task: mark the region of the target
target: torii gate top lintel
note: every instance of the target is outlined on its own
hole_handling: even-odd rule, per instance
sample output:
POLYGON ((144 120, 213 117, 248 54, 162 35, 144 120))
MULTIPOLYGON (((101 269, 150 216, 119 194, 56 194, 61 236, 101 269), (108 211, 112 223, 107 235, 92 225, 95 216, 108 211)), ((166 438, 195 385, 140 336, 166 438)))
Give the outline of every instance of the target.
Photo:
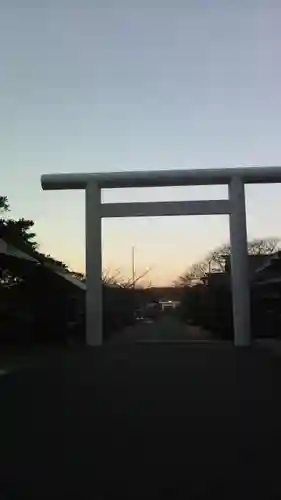
POLYGON ((218 185, 229 184, 234 177, 239 177, 245 184, 254 183, 281 183, 281 166, 273 166, 263 167, 259 166, 257 167, 244 167, 208 169, 157 170, 143 171, 100 172, 98 173, 72 173, 46 174, 41 176, 41 182, 43 190, 85 189, 89 182, 93 182, 99 185, 100 189, 121 188, 146 187, 177 186, 192 185, 218 185))

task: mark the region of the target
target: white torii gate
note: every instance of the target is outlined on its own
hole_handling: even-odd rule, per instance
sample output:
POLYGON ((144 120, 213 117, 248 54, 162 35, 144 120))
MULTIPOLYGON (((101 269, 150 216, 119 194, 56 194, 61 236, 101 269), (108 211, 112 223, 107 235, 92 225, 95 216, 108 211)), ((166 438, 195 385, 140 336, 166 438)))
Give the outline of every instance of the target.
POLYGON ((248 276, 247 232, 246 225, 245 198, 244 184, 251 183, 281 183, 281 167, 250 167, 245 168, 151 171, 136 171, 105 173, 69 173, 41 175, 42 190, 84 189, 86 193, 86 276, 87 280, 86 299, 86 343, 91 346, 98 346, 102 344, 102 266, 101 243, 101 218, 106 217, 122 217, 229 214, 230 227, 232 296, 234 327, 234 342, 236 346, 246 346, 251 344, 250 311, 250 300, 248 276), (188 185, 228 185, 229 196, 228 200, 216 200, 122 203, 101 203, 101 189, 118 188, 173 186, 185 186, 188 185))

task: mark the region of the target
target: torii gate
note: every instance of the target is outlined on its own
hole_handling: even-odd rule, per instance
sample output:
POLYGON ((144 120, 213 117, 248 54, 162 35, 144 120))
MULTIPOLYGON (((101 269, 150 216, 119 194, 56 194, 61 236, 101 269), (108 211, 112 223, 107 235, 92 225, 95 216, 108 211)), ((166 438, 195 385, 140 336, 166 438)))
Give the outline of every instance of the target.
POLYGON ((228 214, 230 226, 232 294, 234 327, 234 342, 236 346, 246 346, 251 344, 250 310, 250 298, 248 276, 247 232, 246 225, 245 198, 244 183, 281 183, 281 167, 249 167, 244 168, 150 171, 139 171, 92 173, 74 173, 48 174, 41 177, 42 190, 82 189, 86 191, 86 285, 86 343, 91 346, 98 346, 102 344, 102 266, 101 243, 101 218, 106 217, 133 217, 228 214), (190 185, 228 185, 229 199, 223 200, 180 201, 156 202, 118 203, 101 203, 101 189, 170 186, 187 186, 190 185))

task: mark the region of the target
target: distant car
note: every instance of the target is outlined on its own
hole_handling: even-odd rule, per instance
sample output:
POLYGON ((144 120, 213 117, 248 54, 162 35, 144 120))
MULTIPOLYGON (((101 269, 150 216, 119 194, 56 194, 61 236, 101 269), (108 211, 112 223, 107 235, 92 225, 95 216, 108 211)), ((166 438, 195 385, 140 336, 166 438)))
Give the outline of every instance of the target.
POLYGON ((140 312, 142 311, 136 311, 135 314, 135 320, 138 321, 142 321, 144 318, 142 313, 140 312))

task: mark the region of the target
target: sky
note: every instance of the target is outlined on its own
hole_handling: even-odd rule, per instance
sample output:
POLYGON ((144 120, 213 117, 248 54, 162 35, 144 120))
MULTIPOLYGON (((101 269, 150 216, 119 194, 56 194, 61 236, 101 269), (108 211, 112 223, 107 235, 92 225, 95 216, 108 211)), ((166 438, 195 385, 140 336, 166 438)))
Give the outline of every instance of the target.
MULTIPOLYGON (((64 262, 77 271, 84 271, 84 193, 80 191, 42 192, 39 178, 43 173, 206 168, 220 168, 260 165, 281 165, 281 71, 280 60, 281 38, 281 5, 278 1, 239 0, 233 1, 203 0, 175 2, 162 0, 148 2, 132 0, 126 3, 115 1, 46 1, 0 0, 0 177, 1 195, 7 195, 12 208, 12 216, 34 219, 41 250, 64 262)), ((108 219, 103 221, 103 268, 114 275, 117 270, 125 277, 131 276, 131 248, 135 245, 136 275, 150 269, 145 279, 156 285, 169 284, 190 265, 200 259, 213 248, 229 239, 228 216, 186 217, 125 219, 108 219)), ((248 237, 280 236, 281 185, 260 185, 246 187, 248 237)), ((227 198, 227 187, 202 187, 111 190, 103 192, 103 201, 143 201, 227 198)))

